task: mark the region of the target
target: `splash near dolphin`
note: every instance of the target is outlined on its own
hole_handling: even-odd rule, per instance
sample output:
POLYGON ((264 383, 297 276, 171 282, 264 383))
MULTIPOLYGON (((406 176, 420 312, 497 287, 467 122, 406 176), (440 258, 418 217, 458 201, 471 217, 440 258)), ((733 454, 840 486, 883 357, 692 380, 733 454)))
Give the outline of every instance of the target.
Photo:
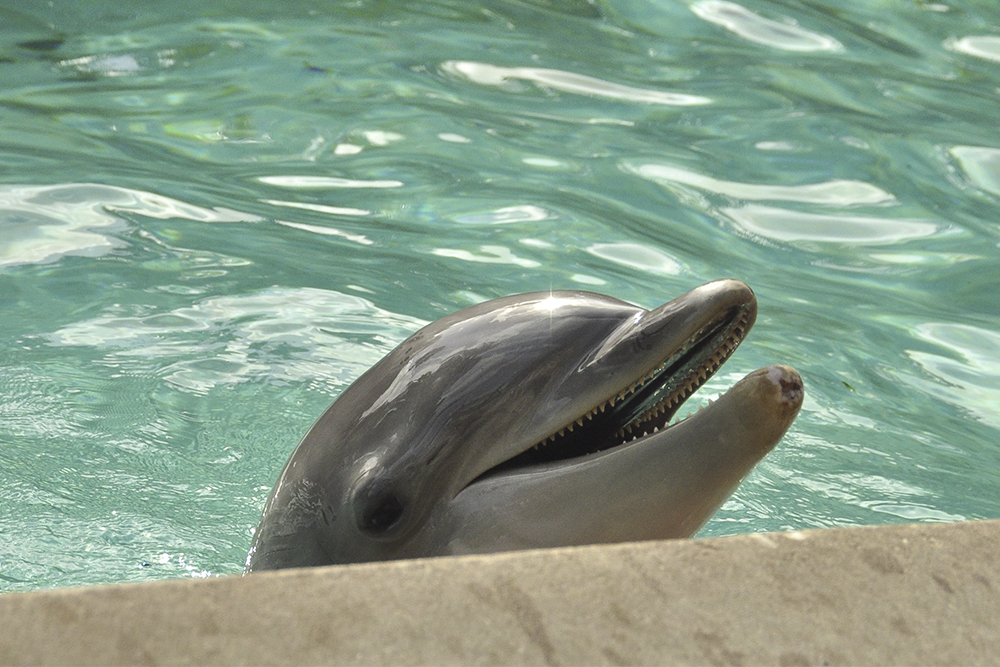
POLYGON ((274 487, 255 534, 245 571, 620 541, 687 537, 704 525, 747 474, 781 439, 802 405, 803 385, 798 373, 786 366, 771 366, 752 372, 709 406, 674 424, 669 423, 685 400, 729 358, 755 322, 757 305, 751 288, 733 279, 711 282, 650 311, 607 296, 575 291, 532 293, 493 300, 453 313, 421 329, 381 360, 340 395, 300 441, 274 487))

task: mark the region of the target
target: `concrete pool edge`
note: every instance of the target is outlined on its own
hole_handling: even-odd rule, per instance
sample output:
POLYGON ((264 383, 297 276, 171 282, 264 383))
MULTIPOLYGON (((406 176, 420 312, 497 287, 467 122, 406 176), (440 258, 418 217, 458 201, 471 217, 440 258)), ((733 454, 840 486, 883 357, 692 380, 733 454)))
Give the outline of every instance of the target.
POLYGON ((625 544, 297 570, 203 580, 179 580, 0 595, 0 664, 514 664, 999 664, 1000 655, 1000 520, 945 524, 924 524, 834 529, 625 544))

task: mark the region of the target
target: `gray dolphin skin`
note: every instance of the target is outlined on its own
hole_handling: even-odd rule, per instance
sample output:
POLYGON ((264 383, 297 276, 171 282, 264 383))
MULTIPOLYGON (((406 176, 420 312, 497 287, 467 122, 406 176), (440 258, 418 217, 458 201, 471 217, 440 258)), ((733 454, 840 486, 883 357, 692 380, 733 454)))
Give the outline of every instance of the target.
POLYGON ((802 405, 803 385, 798 373, 786 366, 770 366, 751 373, 712 404, 674 424, 668 424, 681 405, 732 354, 756 320, 755 294, 742 282, 722 279, 705 285, 650 311, 604 295, 573 291, 533 293, 491 300, 446 316, 415 333, 347 388, 315 423, 291 455, 266 504, 246 564, 246 573, 268 569, 690 536, 706 523, 758 461, 778 443, 802 405))

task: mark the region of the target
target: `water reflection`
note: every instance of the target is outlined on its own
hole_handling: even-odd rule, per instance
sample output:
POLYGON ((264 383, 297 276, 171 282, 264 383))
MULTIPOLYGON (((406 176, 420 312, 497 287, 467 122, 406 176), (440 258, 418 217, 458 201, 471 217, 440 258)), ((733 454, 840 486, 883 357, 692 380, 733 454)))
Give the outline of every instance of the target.
POLYGON ((85 183, 40 186, 22 185, 0 185, 0 220, 3 224, 4 243, 0 245, 0 266, 7 265, 51 262, 67 255, 100 256, 124 243, 110 234, 124 226, 122 219, 112 213, 132 213, 159 219, 183 219, 205 222, 254 222, 262 220, 258 216, 220 207, 205 208, 152 193, 120 187, 85 183), (107 233, 100 233, 97 229, 105 229, 107 233))
POLYGON ((897 219, 839 214, 816 214, 760 205, 748 205, 740 207, 724 207, 719 211, 741 230, 752 235, 780 242, 818 242, 857 245, 876 245, 891 244, 933 235, 941 229, 939 225, 930 221, 897 219))
POLYGON ((626 171, 663 185, 683 184, 737 199, 754 200, 790 201, 841 206, 868 204, 888 204, 897 201, 893 195, 873 185, 861 181, 837 179, 819 183, 786 186, 755 184, 722 180, 669 165, 649 163, 636 164, 626 163, 622 165, 626 171))
POLYGON ((112 77, 123 76, 139 72, 142 68, 134 56, 126 54, 127 55, 102 55, 88 56, 60 61, 59 65, 64 67, 73 68, 81 72, 98 73, 104 76, 112 77))
POLYGON ((1000 62, 1000 37, 992 35, 984 36, 969 36, 958 39, 949 39, 944 42, 945 48, 957 52, 996 62, 1000 62))
POLYGON ((516 206, 505 207, 482 213, 470 213, 456 216, 454 221, 466 224, 506 224, 528 222, 538 222, 554 219, 558 217, 556 213, 540 206, 530 205, 518 205, 516 206))
POLYGON ((932 522, 950 522, 967 520, 963 515, 953 514, 919 503, 903 504, 888 502, 872 502, 861 505, 873 511, 889 514, 911 522, 925 521, 932 522))
POLYGON ((722 26, 742 38, 752 42, 784 50, 801 52, 842 50, 843 46, 833 37, 804 29, 794 23, 773 21, 762 17, 738 4, 721 0, 706 0, 692 5, 691 10, 702 19, 722 26))
POLYGON ((965 520, 964 516, 949 513, 931 506, 919 500, 928 497, 928 490, 880 475, 854 472, 826 474, 794 481, 813 493, 852 504, 868 510, 888 514, 911 521, 956 521, 965 520))
POLYGON ((708 104, 713 101, 707 97, 633 87, 567 71, 529 67, 502 67, 484 63, 464 61, 449 61, 442 63, 441 68, 446 72, 483 85, 500 86, 516 81, 529 81, 541 87, 575 94, 649 104, 676 106, 688 106, 708 104))
POLYGON ((969 179, 975 186, 993 194, 1000 195, 1000 149, 994 148, 971 146, 955 146, 950 149, 951 155, 956 159, 969 179))
POLYGON ((300 230, 319 235, 343 238, 349 241, 366 246, 373 245, 373 241, 363 235, 346 232, 333 227, 286 221, 279 220, 275 220, 276 223, 283 226, 300 230))
POLYGON ((287 188, 296 189, 359 188, 396 188, 405 185, 399 180, 364 180, 335 177, 287 175, 279 176, 264 176, 257 178, 260 182, 270 185, 287 188))
POLYGON ((8 511, 0 547, 3 575, 40 585, 120 580, 142 558, 161 577, 181 553, 212 572, 238 572, 267 490, 289 449, 336 392, 420 324, 390 312, 434 317, 503 293, 577 286, 652 305, 706 280, 732 275, 751 283, 761 300, 760 322, 732 362, 736 376, 767 363, 790 362, 807 378, 807 403, 793 430, 708 530, 755 530, 998 515, 997 264, 1000 143, 996 139, 1000 50, 992 8, 897 2, 891 12, 871 3, 623 2, 573 0, 579 9, 606 8, 600 17, 568 11, 565 0, 241 4, 226 22, 206 19, 182 3, 137 2, 127 13, 82 0, 0 10, 0 133, 6 186, 0 187, 0 265, 6 362, 0 369, 0 505, 8 511), (117 507, 144 514, 134 525, 95 518, 103 488, 117 507), (207 507, 199 491, 228 478, 232 485, 207 507), (108 548, 97 525, 136 536, 108 548))
POLYGON ((204 394, 219 385, 230 385, 263 378, 271 382, 319 381, 336 387, 355 378, 425 322, 378 308, 366 299, 332 291, 308 288, 274 288, 247 295, 209 298, 183 308, 141 316, 126 317, 107 315, 71 324, 45 336, 53 346, 86 346, 108 351, 100 364, 125 370, 154 361, 169 384, 181 391, 204 394))
POLYGON ((478 247, 478 252, 461 249, 449 248, 436 248, 431 250, 432 254, 442 257, 451 258, 469 262, 492 264, 509 264, 529 268, 536 268, 541 266, 540 262, 515 255, 508 247, 497 245, 483 245, 478 247))
MULTIPOLYGON (((722 206, 716 211, 740 231, 753 237, 786 243, 817 242, 859 245, 878 245, 891 244, 934 235, 944 227, 932 221, 856 215, 843 213, 811 213, 760 204, 745 204, 738 206, 722 206)), ((746 201, 785 201, 837 207, 893 204, 898 202, 892 194, 863 181, 838 179, 799 185, 766 185, 724 180, 666 164, 625 162, 621 167, 627 172, 673 189, 683 186, 692 187, 729 198, 746 201)), ((711 210, 708 201, 696 200, 704 208, 711 210)))
POLYGON ((623 243, 600 243, 589 246, 587 252, 603 259, 628 267, 655 274, 678 275, 683 272, 683 266, 675 259, 661 251, 645 245, 621 242, 623 243))
POLYGON ((919 338, 942 348, 948 352, 944 354, 915 349, 906 350, 906 354, 936 381, 918 376, 909 376, 907 380, 935 398, 949 402, 972 414, 983 423, 1000 428, 1000 412, 996 409, 1000 404, 1000 334, 967 324, 935 323, 922 323, 915 326, 916 333, 919 338))
POLYGON ((351 217, 368 216, 372 214, 370 210, 347 207, 338 207, 320 204, 296 202, 270 199, 263 199, 259 201, 276 206, 294 208, 316 212, 330 215, 351 217))

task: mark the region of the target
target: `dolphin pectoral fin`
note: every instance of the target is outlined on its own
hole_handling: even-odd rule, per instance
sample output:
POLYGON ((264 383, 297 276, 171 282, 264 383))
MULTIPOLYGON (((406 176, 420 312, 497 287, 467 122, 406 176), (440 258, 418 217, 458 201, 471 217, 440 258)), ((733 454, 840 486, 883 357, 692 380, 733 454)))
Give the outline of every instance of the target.
POLYGON ((788 366, 771 366, 752 372, 712 404, 671 426, 616 448, 576 459, 509 471, 475 482, 453 500, 448 553, 463 553, 533 547, 687 537, 697 532, 719 508, 749 471, 779 442, 801 407, 804 392, 800 375, 788 366))

